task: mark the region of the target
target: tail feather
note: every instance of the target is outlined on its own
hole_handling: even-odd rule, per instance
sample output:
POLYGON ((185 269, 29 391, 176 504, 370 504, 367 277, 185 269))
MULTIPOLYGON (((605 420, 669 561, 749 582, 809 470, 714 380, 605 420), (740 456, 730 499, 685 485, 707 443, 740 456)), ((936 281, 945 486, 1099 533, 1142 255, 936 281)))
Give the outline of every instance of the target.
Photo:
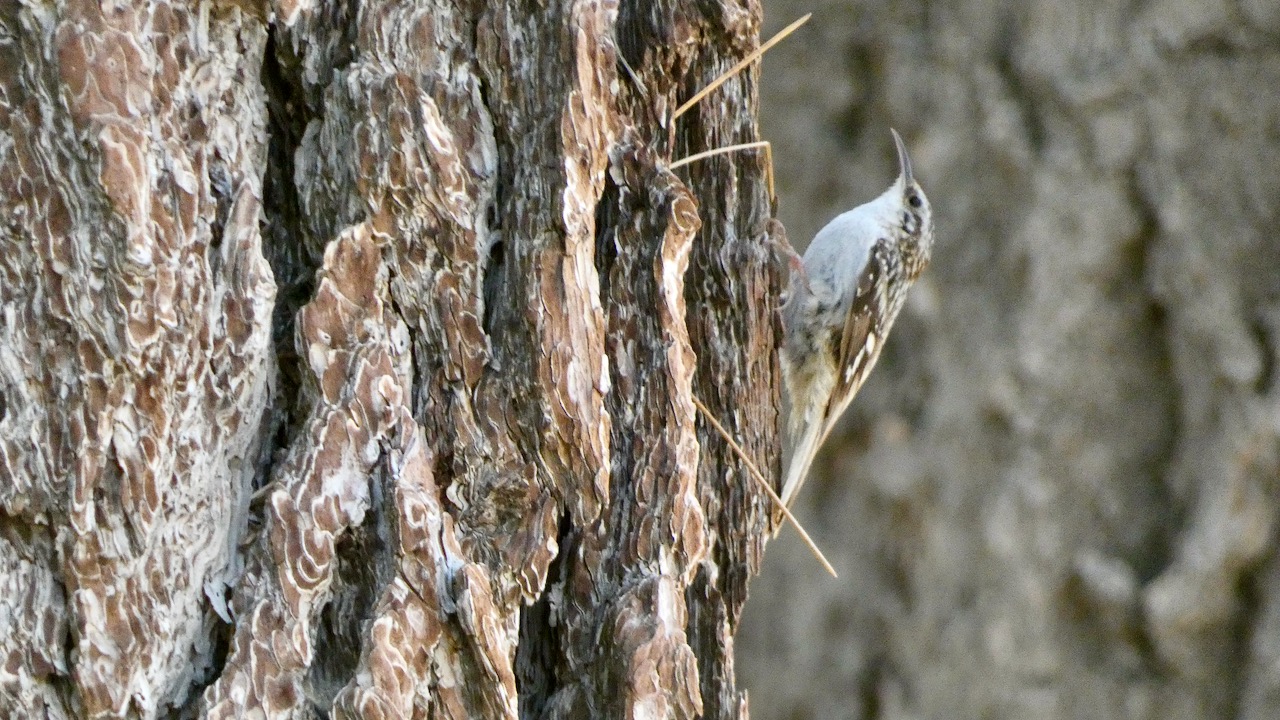
POLYGON ((824 417, 825 399, 835 381, 831 373, 815 372, 809 364, 796 368, 784 363, 783 369, 786 380, 788 405, 787 442, 790 451, 779 495, 784 507, 790 507, 805 480, 811 464, 823 439, 826 422, 824 417))
MULTIPOLYGON (((791 452, 780 494, 783 505, 789 507, 806 479, 808 471, 823 439, 824 422, 817 415, 821 413, 819 408, 810 408, 801 418, 797 418, 800 422, 793 422, 791 429, 791 452)), ((779 533, 782 525, 778 526, 779 533)))
POLYGON ((834 428, 838 420, 859 390, 866 375, 874 365, 878 356, 877 352, 866 365, 866 370, 855 377, 847 390, 847 394, 832 406, 825 403, 818 403, 808 408, 806 412, 792 419, 789 428, 792 449, 780 496, 783 504, 789 507, 807 477, 808 472, 816 455, 834 428))
POLYGON ((806 478, 808 471, 820 444, 820 433, 821 427, 819 423, 812 423, 805 428, 804 433, 794 446, 780 494, 783 504, 789 507, 806 478))

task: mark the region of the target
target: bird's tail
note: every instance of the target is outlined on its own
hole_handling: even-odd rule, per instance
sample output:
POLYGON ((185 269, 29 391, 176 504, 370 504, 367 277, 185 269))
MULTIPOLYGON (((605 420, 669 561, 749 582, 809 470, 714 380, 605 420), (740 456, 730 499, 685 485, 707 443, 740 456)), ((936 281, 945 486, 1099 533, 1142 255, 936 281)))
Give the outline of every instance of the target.
POLYGON ((807 418, 799 437, 793 439, 791 455, 784 478, 780 498, 785 506, 790 506, 806 478, 809 469, 820 444, 823 424, 818 418, 807 418))

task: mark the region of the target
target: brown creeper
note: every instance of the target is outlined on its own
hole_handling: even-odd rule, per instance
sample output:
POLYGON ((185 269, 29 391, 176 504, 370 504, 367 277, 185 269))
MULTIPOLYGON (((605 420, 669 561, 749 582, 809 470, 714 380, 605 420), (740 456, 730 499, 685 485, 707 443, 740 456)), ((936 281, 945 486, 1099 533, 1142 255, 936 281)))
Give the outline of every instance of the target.
POLYGON ((914 178, 905 146, 897 132, 891 129, 898 153, 901 173, 890 188, 875 199, 836 217, 817 234, 803 256, 803 273, 793 273, 789 295, 783 310, 785 336, 780 356, 790 402, 788 429, 790 456, 780 498, 789 506, 800 488, 817 451, 874 366, 909 288, 929 263, 933 238, 930 204, 914 178))

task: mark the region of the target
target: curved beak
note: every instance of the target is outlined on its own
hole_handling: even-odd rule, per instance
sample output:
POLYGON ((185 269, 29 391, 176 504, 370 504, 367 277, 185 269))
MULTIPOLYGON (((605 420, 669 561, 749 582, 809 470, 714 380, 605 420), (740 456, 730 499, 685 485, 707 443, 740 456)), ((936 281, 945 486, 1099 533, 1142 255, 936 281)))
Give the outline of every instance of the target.
POLYGON ((896 130, 891 127, 891 132, 893 136, 896 146, 900 167, 900 171, 905 180, 905 185, 910 185, 913 181, 913 174, 910 159, 902 139, 896 130))

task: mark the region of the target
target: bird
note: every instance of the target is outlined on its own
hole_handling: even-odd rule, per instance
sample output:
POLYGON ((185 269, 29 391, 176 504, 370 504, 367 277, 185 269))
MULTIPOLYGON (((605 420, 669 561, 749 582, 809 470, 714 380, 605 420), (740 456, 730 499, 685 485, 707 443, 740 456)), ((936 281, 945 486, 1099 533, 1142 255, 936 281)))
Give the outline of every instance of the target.
POLYGON ((790 457, 781 487, 780 499, 789 507, 804 482, 814 456, 873 369, 911 286, 930 263, 933 240, 933 221, 930 203, 914 176, 908 153, 900 135, 891 128, 899 163, 899 176, 882 195, 834 218, 816 234, 792 276, 782 311, 784 331, 780 357, 790 408, 787 433, 790 457))

